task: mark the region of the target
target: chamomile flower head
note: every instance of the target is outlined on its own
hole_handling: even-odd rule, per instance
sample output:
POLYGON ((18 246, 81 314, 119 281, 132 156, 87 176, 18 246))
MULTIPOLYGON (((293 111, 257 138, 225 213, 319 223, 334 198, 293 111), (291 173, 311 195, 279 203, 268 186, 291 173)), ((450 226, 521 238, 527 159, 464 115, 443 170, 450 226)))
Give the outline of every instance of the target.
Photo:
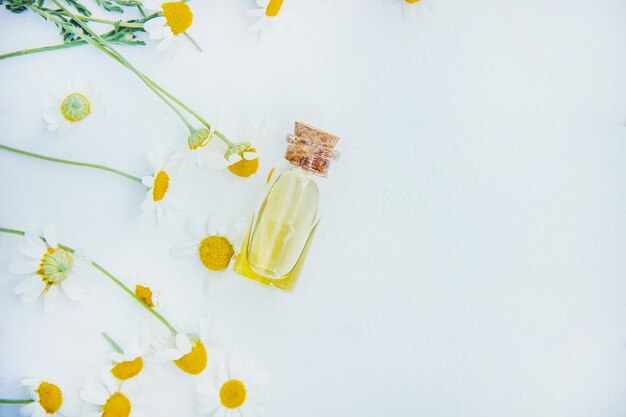
POLYGON ((193 22, 193 14, 188 4, 182 1, 145 0, 144 5, 147 10, 159 13, 159 16, 151 19, 144 23, 144 28, 148 33, 151 39, 160 40, 157 50, 166 53, 171 57, 179 49, 181 38, 191 26, 193 22))
POLYGON ((138 417, 136 402, 131 396, 136 385, 133 381, 121 381, 115 378, 112 374, 107 372, 102 374, 100 378, 88 384, 79 394, 80 398, 85 402, 93 406, 94 410, 83 415, 86 417, 138 417))
POLYGON ((425 9, 434 10, 435 6, 434 2, 440 0, 387 0, 388 3, 397 5, 400 4, 402 9, 403 14, 406 18, 411 20, 414 19, 425 11, 425 9))
POLYGON ((143 216, 155 216, 158 224, 164 218, 167 212, 173 209, 178 210, 182 208, 182 203, 175 194, 175 180, 179 173, 179 168, 177 164, 171 163, 167 163, 165 158, 155 153, 150 153, 148 157, 153 168, 153 174, 142 178, 142 182, 148 189, 146 196, 141 208, 143 216))
POLYGON ((188 221, 186 227, 189 238, 172 248, 170 253, 176 257, 191 256, 196 257, 198 266, 206 271, 207 285, 211 278, 223 276, 227 273, 232 260, 238 251, 243 232, 243 227, 240 221, 229 221, 225 218, 219 218, 215 216, 210 216, 206 221, 195 219, 188 221))
POLYGON ((217 374, 207 379, 197 387, 198 399, 198 412, 203 415, 210 414, 216 417, 245 417, 261 415, 268 398, 266 390, 268 376, 265 371, 258 370, 251 361, 243 359, 235 355, 223 359, 220 363, 217 374))
POLYGON ((211 326, 211 318, 203 318, 198 320, 197 325, 184 325, 185 330, 177 334, 174 338, 162 343, 160 349, 156 352, 156 357, 162 360, 171 361, 181 370, 192 375, 197 375, 201 373, 206 369, 208 362, 208 354, 207 350, 212 344, 209 331, 211 326))
POLYGON ((258 19, 250 28, 250 32, 258 32, 260 39, 266 38, 269 33, 280 35, 285 32, 285 26, 292 18, 292 11, 288 9, 288 4, 293 0, 256 0, 257 8, 248 10, 247 14, 258 19))
POLYGON ((123 381, 133 378, 143 372, 146 356, 150 352, 151 343, 150 339, 144 335, 137 335, 122 351, 115 351, 110 355, 113 361, 113 365, 109 372, 117 379, 123 381))
POLYGON ((141 299, 148 307, 153 308, 159 305, 159 294, 153 292, 151 288, 140 284, 136 284, 134 291, 135 295, 141 299))
POLYGON ((204 167, 215 169, 223 169, 227 167, 228 163, 224 156, 228 148, 224 142, 215 134, 216 129, 214 124, 213 129, 203 128, 196 129, 188 135, 187 146, 183 149, 178 150, 173 157, 176 160, 180 160, 183 167, 193 166, 204 167))
POLYGON ((48 129, 57 133, 62 134, 67 132, 90 116, 96 109, 99 103, 100 98, 97 92, 88 84, 82 82, 65 80, 52 88, 51 91, 52 98, 46 102, 43 118, 47 123, 48 129))
POLYGON ((27 388, 29 396, 34 401, 20 408, 20 414, 25 417, 31 417, 56 416, 69 417, 72 410, 67 404, 67 400, 64 396, 62 391, 58 385, 35 378, 27 378, 22 381, 22 385, 27 388))
POLYGON ((241 124, 240 132, 239 136, 243 141, 238 143, 237 147, 226 153, 228 160, 228 170, 235 175, 243 178, 247 178, 253 175, 258 171, 260 162, 259 156, 256 147, 263 143, 269 135, 270 129, 266 122, 260 125, 254 125, 250 119, 246 118, 241 124), (251 141, 257 145, 251 145, 251 141))
POLYGON ((71 300, 78 300, 84 296, 86 286, 87 260, 81 255, 70 251, 59 246, 54 227, 50 224, 43 226, 43 234, 45 242, 35 233, 27 231, 18 246, 18 250, 24 257, 14 262, 9 269, 14 273, 30 275, 13 288, 15 293, 22 296, 22 302, 30 303, 40 296, 44 297, 44 310, 47 312, 54 311, 60 292, 64 292, 71 300))

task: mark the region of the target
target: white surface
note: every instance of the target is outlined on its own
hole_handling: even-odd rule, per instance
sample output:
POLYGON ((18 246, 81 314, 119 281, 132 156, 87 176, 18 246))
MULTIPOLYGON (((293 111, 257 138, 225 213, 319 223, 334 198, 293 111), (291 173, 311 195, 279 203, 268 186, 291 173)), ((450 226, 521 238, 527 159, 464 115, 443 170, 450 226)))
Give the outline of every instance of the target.
MULTIPOLYGON (((197 16, 191 32, 205 49, 200 55, 187 43, 173 61, 160 60, 153 48, 120 48, 131 61, 212 120, 218 112, 222 129, 235 135, 240 115, 270 122, 275 129, 263 149, 263 173, 253 180, 240 180, 226 173, 196 172, 188 180, 189 209, 158 227, 137 221, 143 190, 121 177, 83 169, 52 165, 6 153, 0 154, 0 225, 33 229, 49 220, 56 221, 62 241, 80 248, 131 284, 138 279, 159 290, 171 313, 187 319, 208 311, 215 314, 214 334, 222 346, 253 358, 274 375, 268 416, 623 416, 626 412, 626 163, 626 48, 626 4, 622 1, 443 1, 439 11, 410 22, 403 19, 399 8, 372 0, 333 1, 303 4, 287 36, 260 45, 245 30, 253 21, 244 15, 252 0, 232 2, 190 2, 197 16), (189 215, 249 206, 256 199, 266 171, 283 150, 283 138, 298 118, 341 135, 343 156, 330 173, 335 190, 296 292, 286 296, 231 277, 209 298, 202 291, 203 272, 193 260, 169 257, 169 248, 186 237, 182 226, 189 215)), ((82 48, 6 60, 0 64, 0 128, 3 143, 62 157, 104 163, 144 176, 150 168, 144 155, 158 144, 169 150, 184 145, 185 134, 175 116, 132 75, 94 49, 82 48), (41 113, 51 85, 64 76, 87 78, 101 91, 106 109, 66 137, 46 133, 41 113)), ((0 393, 5 397, 19 394, 16 385, 21 375, 37 374, 59 382, 75 393, 88 375, 106 368, 110 350, 98 334, 105 330, 122 342, 141 324, 160 330, 157 323, 108 282, 98 279, 88 299, 75 304, 63 298, 56 313, 44 316, 41 303, 25 306, 11 292, 19 278, 7 272, 18 239, 0 235, 0 393)), ((169 365, 160 367, 153 384, 141 390, 148 416, 195 415, 194 379, 169 365)), ((14 15, 1 11, 2 52, 56 42, 55 29, 27 14, 14 15)), ((0 415, 14 415, 15 408, 1 407, 0 415)))

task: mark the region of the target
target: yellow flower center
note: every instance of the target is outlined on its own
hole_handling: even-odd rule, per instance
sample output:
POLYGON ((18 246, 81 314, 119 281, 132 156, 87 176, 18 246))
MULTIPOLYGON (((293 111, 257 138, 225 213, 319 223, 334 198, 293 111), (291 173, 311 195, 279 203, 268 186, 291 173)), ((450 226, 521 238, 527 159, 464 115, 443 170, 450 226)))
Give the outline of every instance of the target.
POLYGON ((131 378, 139 374, 143 367, 143 361, 141 357, 138 357, 131 361, 126 361, 118 363, 111 369, 111 373, 117 378, 121 380, 126 380, 131 378))
POLYGON ((238 176, 246 178, 256 173, 259 167, 259 160, 260 159, 256 158, 249 160, 243 158, 243 153, 246 152, 256 152, 256 148, 248 148, 241 152, 242 159, 241 160, 227 167, 230 172, 238 176))
POLYGON ((111 395, 104 405, 101 407, 102 417, 129 417, 131 410, 131 404, 128 398, 123 394, 119 392, 115 392, 115 393, 111 395))
POLYGON ((153 301, 153 294, 150 288, 137 284, 135 288, 135 294, 149 307, 154 307, 155 305, 153 301))
POLYGON ((63 403, 63 398, 61 389, 57 385, 45 382, 41 382, 36 391, 39 398, 38 402, 47 414, 52 414, 59 410, 63 403))
POLYGON ((192 343, 192 349, 189 353, 174 361, 175 365, 183 371, 193 375, 199 374, 206 368, 207 362, 207 355, 206 348, 200 340, 194 340, 192 343))
POLYGON ((175 36, 185 32, 191 25, 193 20, 193 15, 189 6, 181 1, 174 2, 167 2, 162 4, 163 13, 166 19, 168 25, 175 36))
POLYGON ((244 384, 239 380, 233 379, 224 383, 221 388, 219 394, 222 405, 227 408, 232 409, 240 407, 245 401, 247 393, 244 384))
POLYGON ((60 110, 63 117, 70 122, 76 122, 80 121, 89 115, 91 111, 90 103, 87 97, 79 93, 72 93, 63 100, 60 105, 60 110))
POLYGON ((209 236, 202 240, 198 248, 199 257, 203 265, 208 269, 212 271, 222 271, 227 268, 234 254, 234 250, 233 246, 227 238, 222 236, 209 236))
POLYGON ((411 4, 417 3, 422 0, 404 0, 408 3, 411 4))
POLYGON ((74 260, 72 255, 68 252, 57 247, 58 248, 48 248, 41 259, 38 272, 37 273, 48 286, 64 281, 67 277, 74 265, 74 260))
POLYGON ((270 0, 269 4, 267 5, 266 12, 265 11, 266 16, 271 17, 277 16, 282 6, 283 2, 283 0, 270 0))
POLYGON ((152 192, 153 196, 153 201, 157 202, 163 199, 165 195, 168 190, 170 181, 169 175, 164 171, 159 171, 155 178, 152 192))

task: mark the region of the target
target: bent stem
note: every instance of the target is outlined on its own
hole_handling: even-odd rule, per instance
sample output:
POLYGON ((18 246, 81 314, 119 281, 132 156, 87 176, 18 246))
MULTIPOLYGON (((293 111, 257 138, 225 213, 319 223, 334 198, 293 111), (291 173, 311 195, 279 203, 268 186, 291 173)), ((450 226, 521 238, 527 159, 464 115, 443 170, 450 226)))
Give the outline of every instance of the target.
MULTIPOLYGON (((89 261, 90 265, 99 271, 112 281, 134 299, 151 314, 155 317, 175 336, 178 332, 164 317, 152 308, 146 305, 140 297, 139 297, 117 278, 99 264, 94 261, 89 261)), ((21 230, 0 227, 0 232, 17 235, 24 236, 25 232, 21 230)), ((63 244, 59 243, 58 247, 70 253, 74 254, 76 251, 72 248, 63 244)), ((41 240, 47 243, 44 237, 40 237, 41 240)))
POLYGON ((34 400, 30 399, 1 399, 0 397, 0 404, 29 404, 34 402, 34 400))
POLYGON ((22 150, 4 145, 0 144, 0 149, 18 154, 27 156, 32 157, 43 160, 59 163, 70 165, 86 167, 102 170, 114 173, 140 183, 141 183, 141 178, 132 175, 119 170, 102 165, 97 164, 74 161, 51 157, 35 153, 22 150))
MULTIPOLYGON (((54 18, 51 14, 41 11, 29 6, 32 11, 45 17, 75 34, 107 54, 136 74, 142 81, 156 93, 155 88, 162 94, 156 94, 172 108, 171 104, 162 96, 164 95, 185 110, 210 130, 211 126, 207 121, 180 100, 144 74, 127 61, 114 47, 95 32, 77 16, 61 3, 57 0, 51 0, 75 21, 89 36, 79 31, 73 26, 54 18)), ((229 149, 233 147, 233 143, 220 133, 218 136, 228 145, 229 149)), ((188 127, 190 127, 181 114, 177 113, 188 127)))

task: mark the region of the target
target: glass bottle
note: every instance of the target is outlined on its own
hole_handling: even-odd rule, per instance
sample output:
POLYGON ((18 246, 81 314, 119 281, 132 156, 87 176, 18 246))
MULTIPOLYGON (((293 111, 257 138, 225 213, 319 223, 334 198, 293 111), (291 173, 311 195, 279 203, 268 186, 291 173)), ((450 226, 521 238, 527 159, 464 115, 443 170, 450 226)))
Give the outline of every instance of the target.
POLYGON ((286 136, 288 144, 284 159, 271 170, 267 180, 268 184, 263 200, 254 214, 235 264, 235 272, 258 283, 283 291, 293 291, 315 232, 328 191, 326 177, 332 160, 338 159, 339 153, 333 149, 340 138, 301 122, 296 122, 293 135, 286 136))

